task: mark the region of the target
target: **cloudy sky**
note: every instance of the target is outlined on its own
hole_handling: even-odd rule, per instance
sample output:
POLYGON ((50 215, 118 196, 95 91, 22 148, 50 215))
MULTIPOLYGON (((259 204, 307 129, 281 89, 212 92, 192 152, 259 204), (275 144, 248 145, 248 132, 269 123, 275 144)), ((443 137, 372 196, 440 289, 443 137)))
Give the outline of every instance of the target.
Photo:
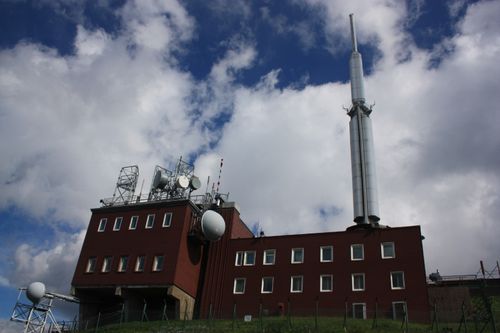
POLYGON ((348 13, 356 13, 359 46, 364 58, 367 100, 375 105, 372 115, 378 176, 381 223, 391 226, 422 225, 427 274, 438 269, 443 275, 477 273, 480 259, 491 269, 500 258, 500 110, 500 1, 365 0, 213 1, 107 0, 86 2, 77 0, 39 1, 4 0, 0 2, 0 247, 0 318, 7 318, 16 299, 16 288, 35 280, 44 281, 50 290, 67 293, 90 215, 90 208, 99 206, 99 199, 111 196, 121 166, 138 164, 141 184, 149 185, 155 164, 170 167, 180 155, 194 163, 200 179, 217 178, 220 158, 225 159, 220 189, 240 205, 242 217, 253 229, 262 228, 267 235, 344 230, 353 223, 347 107, 351 106, 348 67, 350 48, 348 13))

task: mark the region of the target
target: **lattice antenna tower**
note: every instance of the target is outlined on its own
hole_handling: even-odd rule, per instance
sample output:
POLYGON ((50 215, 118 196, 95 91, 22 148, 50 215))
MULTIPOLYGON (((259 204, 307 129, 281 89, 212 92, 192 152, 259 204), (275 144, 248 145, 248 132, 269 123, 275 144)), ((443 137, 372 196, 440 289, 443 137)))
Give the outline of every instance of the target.
POLYGON ((112 203, 126 203, 132 201, 135 191, 139 177, 139 169, 137 165, 127 166, 121 168, 118 178, 113 196, 112 203))

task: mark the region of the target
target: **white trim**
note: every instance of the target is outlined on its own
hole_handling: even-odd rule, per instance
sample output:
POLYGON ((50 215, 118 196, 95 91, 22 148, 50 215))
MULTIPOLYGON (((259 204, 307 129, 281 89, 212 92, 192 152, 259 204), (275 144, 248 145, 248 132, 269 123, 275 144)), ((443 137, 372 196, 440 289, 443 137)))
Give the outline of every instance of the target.
POLYGON ((136 259, 135 267, 134 271, 137 272, 144 272, 145 266, 146 257, 142 255, 143 256, 138 256, 136 259), (140 263, 142 257, 142 269, 138 269, 140 268, 140 263))
POLYGON ((156 255, 158 256, 154 256, 153 263, 152 271, 157 272, 162 271, 164 266, 164 256, 162 255, 156 255), (158 266, 160 266, 159 263, 161 257, 161 267, 158 266))
POLYGON ((85 271, 87 273, 94 273, 95 271, 96 266, 97 262, 97 257, 93 256, 88 258, 87 265, 85 271))
POLYGON ((400 290, 405 289, 405 281, 404 272, 402 271, 394 271, 390 273, 391 289, 394 290, 400 290), (393 274, 401 274, 402 278, 403 285, 402 287, 396 286, 394 286, 393 274))
POLYGON ((98 226, 98 230, 96 231, 100 232, 104 232, 106 227, 107 222, 107 218, 101 218, 98 226))
POLYGON ((352 303, 352 315, 354 319, 360 319, 355 317, 355 306, 358 305, 362 305, 363 307, 363 317, 362 319, 367 319, 366 312, 366 303, 352 303))
POLYGON ((302 293, 303 291, 303 276, 291 276, 290 283, 290 292, 293 293, 302 293), (300 278, 301 283, 300 284, 300 290, 293 290, 293 282, 294 278, 300 278))
POLYGON ((233 294, 243 294, 245 293, 246 285, 246 278, 236 278, 234 279, 233 288, 233 294), (237 281, 243 281, 243 290, 241 291, 236 291, 237 281))
POLYGON ((353 273, 351 274, 352 286, 352 291, 364 291, 366 288, 365 273, 353 273), (363 286, 363 288, 361 289, 356 289, 355 286, 355 277, 357 276, 362 276, 363 286))
POLYGON ((320 275, 320 292, 332 292, 333 290, 333 275, 329 274, 322 274, 324 275, 320 275), (328 277, 330 279, 330 283, 331 289, 324 289, 323 286, 323 277, 328 277))
POLYGON ((276 261, 276 249, 267 249, 263 251, 263 265, 274 265, 276 261), (268 263, 266 263, 266 253, 268 252, 272 252, 273 254, 273 261, 268 263))
POLYGON ((243 262, 243 266, 254 266, 256 261, 256 251, 245 251, 244 254, 243 262), (251 263, 248 262, 248 254, 249 254, 252 253, 253 255, 253 262, 251 263))
POLYGON ((351 244, 351 260, 354 261, 360 261, 364 260, 364 245, 362 244, 351 244), (362 253, 361 251, 362 257, 360 258, 354 258, 354 247, 357 246, 361 246, 361 247, 362 253))
POLYGON ((166 228, 171 226, 172 218, 172 212, 167 212, 165 213, 164 214, 162 225, 162 227, 166 228), (168 215, 168 220, 167 218, 168 215), (169 223, 166 223, 167 222, 169 223))
POLYGON ((235 266, 242 266, 243 264, 243 260, 244 252, 242 251, 237 251, 235 257, 235 266))
POLYGON ((145 227, 145 229, 152 229, 154 226, 155 214, 148 214, 147 217, 145 227), (148 226, 149 220, 150 222, 150 217, 152 217, 152 221, 151 226, 148 226))
POLYGON ((274 277, 272 277, 266 276, 268 277, 263 277, 261 280, 261 293, 265 294, 269 294, 273 292, 274 288, 274 277), (271 291, 264 291, 264 279, 271 279, 271 291))
POLYGON ((139 220, 139 216, 132 216, 130 219, 129 226, 129 230, 136 230, 137 228, 137 227, 139 220), (132 227, 132 222, 135 217, 135 225, 136 226, 132 227))
POLYGON ((113 227, 113 231, 119 231, 121 228, 123 221, 123 217, 116 217, 114 223, 113 227), (118 226, 117 227, 118 221, 120 221, 118 226))
POLYGON ((407 303, 404 301, 393 301, 392 304, 393 320, 400 319, 396 317, 395 305, 398 304, 403 304, 404 306, 404 311, 406 312, 407 320, 408 318, 408 310, 407 303))
POLYGON ((102 273, 106 273, 111 271, 112 261, 113 256, 107 256, 105 257, 104 257, 102 266, 101 271, 102 273))
POLYGON ((128 256, 120 256, 119 261, 118 270, 116 271, 121 272, 126 272, 128 267, 128 256), (125 258, 125 265, 123 262, 125 258))
POLYGON ((381 245, 381 255, 382 259, 392 259, 396 257, 395 249, 395 245, 394 242, 381 242, 380 247, 381 245), (384 249, 384 244, 390 244, 392 245, 393 255, 391 256, 385 256, 384 249))
POLYGON ((320 262, 333 262, 333 246, 329 245, 327 246, 321 246, 320 249, 320 262), (331 259, 329 260, 325 260, 323 257, 323 249, 328 249, 328 247, 331 251, 331 259))
POLYGON ((304 248, 292 248, 291 253, 291 263, 294 264, 300 264, 304 263, 305 253, 304 248), (296 250, 301 250, 302 252, 302 260, 300 261, 295 261, 294 259, 294 255, 296 250))

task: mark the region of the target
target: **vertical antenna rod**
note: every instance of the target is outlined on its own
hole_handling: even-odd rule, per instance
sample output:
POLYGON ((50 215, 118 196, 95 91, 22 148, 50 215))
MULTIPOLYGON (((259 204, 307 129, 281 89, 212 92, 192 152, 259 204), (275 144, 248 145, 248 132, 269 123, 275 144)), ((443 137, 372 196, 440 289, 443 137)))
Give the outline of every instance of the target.
POLYGON ((354 21, 354 14, 349 14, 350 22, 352 45, 352 51, 350 59, 350 72, 352 105, 348 113, 351 118, 349 125, 350 132, 351 159, 353 192, 354 222, 360 224, 378 226, 379 215, 377 185, 372 127, 371 120, 369 116, 372 110, 365 105, 365 96, 362 57, 358 51, 356 33, 354 21))

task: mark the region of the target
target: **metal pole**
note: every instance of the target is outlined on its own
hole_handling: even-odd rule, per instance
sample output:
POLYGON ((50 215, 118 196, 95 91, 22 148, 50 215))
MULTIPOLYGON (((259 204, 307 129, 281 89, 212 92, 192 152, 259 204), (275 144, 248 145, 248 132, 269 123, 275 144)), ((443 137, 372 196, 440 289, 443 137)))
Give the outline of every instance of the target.
POLYGON ((316 305, 315 308, 315 331, 318 332, 318 320, 319 304, 319 300, 317 296, 315 304, 316 305))
POLYGON ((372 325, 372 329, 377 327, 378 325, 377 319, 378 309, 378 301, 376 298, 375 307, 375 311, 373 320, 372 325))
POLYGON ((96 325, 94 332, 97 332, 99 327, 100 318, 101 316, 101 312, 99 312, 98 315, 96 325))
POLYGON ((233 306, 233 310, 232 323, 232 332, 234 333, 235 328, 236 312, 236 301, 233 306))
POLYGON ((263 325, 262 310, 262 302, 260 302, 259 307, 259 313, 260 325, 260 329, 261 333, 263 333, 263 325))
POLYGON ((288 299, 287 310, 287 316, 288 326, 291 330, 291 311, 290 307, 291 309, 291 304, 290 299, 288 299))
POLYGON ((345 331, 346 328, 347 319, 348 305, 347 300, 346 298, 345 305, 344 314, 343 327, 345 331))

